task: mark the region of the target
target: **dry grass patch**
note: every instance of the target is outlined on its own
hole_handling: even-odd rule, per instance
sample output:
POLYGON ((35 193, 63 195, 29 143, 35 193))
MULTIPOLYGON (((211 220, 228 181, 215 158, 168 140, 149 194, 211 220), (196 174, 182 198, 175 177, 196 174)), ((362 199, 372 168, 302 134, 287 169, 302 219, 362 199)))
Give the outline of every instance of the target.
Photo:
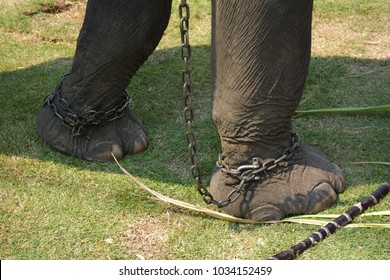
POLYGON ((0 0, 0 6, 1 10, 5 9, 7 7, 22 3, 26 2, 24 1, 26 0, 0 0))
POLYGON ((135 254, 139 259, 148 260, 152 260, 165 259, 169 257, 169 246, 168 248, 169 230, 166 225, 169 225, 170 215, 171 214, 167 213, 159 217, 151 217, 149 216, 137 219, 133 224, 129 224, 128 228, 124 234, 124 240, 126 249, 131 253, 135 254))
POLYGON ((313 55, 319 57, 338 56, 342 56, 369 59, 388 59, 390 56, 390 31, 390 22, 383 22, 379 21, 367 23, 367 26, 362 30, 357 31, 353 27, 353 23, 346 21, 330 21, 326 22, 322 21, 317 23, 314 18, 313 35, 313 55))
POLYGON ((24 14, 28 16, 32 16, 40 13, 53 14, 58 14, 63 13, 70 10, 74 5, 73 3, 65 1, 59 1, 61 2, 53 3, 49 3, 47 4, 43 3, 39 4, 37 8, 32 11, 28 11, 24 13, 24 14))
POLYGON ((12 38, 16 41, 34 44, 52 44, 50 43, 61 44, 73 47, 76 43, 77 37, 82 24, 85 13, 86 5, 86 1, 77 2, 60 1, 52 3, 42 3, 31 6, 27 5, 18 7, 21 22, 25 22, 26 26, 22 29, 16 28, 10 23, 3 27, 4 31, 10 34, 12 38))

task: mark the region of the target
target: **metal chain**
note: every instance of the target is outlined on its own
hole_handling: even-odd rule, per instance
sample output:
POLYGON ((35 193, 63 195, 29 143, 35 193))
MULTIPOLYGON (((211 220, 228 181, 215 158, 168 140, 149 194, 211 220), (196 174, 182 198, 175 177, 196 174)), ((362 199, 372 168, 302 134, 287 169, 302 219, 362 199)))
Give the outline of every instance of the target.
POLYGON ((270 159, 261 164, 258 158, 253 158, 253 165, 243 165, 235 169, 231 169, 224 161, 221 154, 216 165, 224 172, 229 175, 237 178, 241 180, 237 188, 230 192, 224 200, 220 201, 216 201, 204 185, 202 181, 202 176, 197 157, 196 144, 196 140, 192 125, 193 124, 194 116, 192 100, 191 83, 192 82, 191 71, 189 67, 189 61, 192 55, 192 51, 189 39, 189 29, 190 9, 186 0, 181 0, 179 8, 181 43, 181 57, 183 61, 184 67, 181 74, 181 81, 183 86, 184 102, 184 119, 187 126, 187 130, 185 137, 188 145, 189 157, 192 165, 190 169, 192 177, 195 179, 197 189, 204 201, 208 204, 213 204, 219 207, 224 207, 236 201, 240 196, 245 183, 252 181, 256 181, 262 178, 261 174, 272 170, 279 166, 291 157, 293 152, 299 145, 299 141, 298 137, 295 133, 291 132, 291 146, 284 151, 281 157, 277 159, 270 159))
POLYGON ((120 118, 124 115, 124 111, 126 107, 131 103, 131 99, 126 89, 125 94, 121 102, 116 106, 114 108, 107 111, 102 111, 90 110, 86 113, 80 114, 75 113, 71 108, 69 103, 61 95, 61 90, 63 82, 66 78, 66 74, 61 80, 52 93, 46 97, 45 102, 49 107, 55 116, 59 118, 65 126, 71 129, 73 136, 80 136, 85 135, 86 126, 91 125, 100 125, 109 122, 113 121, 120 118), (66 112, 64 115, 60 115, 57 105, 55 105, 54 100, 57 96, 58 100, 58 106, 66 112))
POLYGON ((252 159, 252 165, 244 165, 240 166, 236 169, 232 169, 224 162, 224 158, 221 153, 217 162, 217 166, 220 167, 223 172, 231 176, 241 180, 238 187, 229 193, 224 201, 220 201, 219 204, 223 207, 235 201, 240 197, 244 183, 254 181, 258 181, 262 179, 262 175, 267 173, 282 165, 292 156, 294 151, 299 145, 299 138, 297 134, 291 131, 291 146, 285 149, 281 156, 276 159, 269 159, 260 164, 260 159, 256 157, 252 159))
POLYGON ((228 165, 224 163, 224 158, 222 154, 220 154, 219 159, 217 163, 218 167, 222 168, 222 171, 229 175, 245 181, 260 180, 261 176, 259 174, 270 171, 274 169, 279 166, 283 162, 291 158, 293 152, 299 145, 299 140, 298 136, 295 132, 291 132, 291 146, 285 149, 281 156, 276 159, 269 159, 261 164, 257 157, 253 158, 253 165, 243 165, 235 169, 231 169, 228 165))
POLYGON ((191 71, 189 68, 189 63, 192 53, 192 49, 189 40, 189 29, 190 9, 186 0, 181 0, 179 7, 180 26, 181 42, 181 55, 184 65, 181 75, 181 81, 183 86, 184 102, 185 109, 184 110, 184 119, 187 126, 187 130, 185 137, 187 141, 190 161, 192 165, 190 170, 192 176, 195 180, 197 189, 202 196, 204 201, 208 204, 214 203, 219 204, 214 199, 202 182, 202 175, 197 158, 196 149, 196 139, 192 127, 194 116, 192 103, 191 82, 192 82, 191 71))

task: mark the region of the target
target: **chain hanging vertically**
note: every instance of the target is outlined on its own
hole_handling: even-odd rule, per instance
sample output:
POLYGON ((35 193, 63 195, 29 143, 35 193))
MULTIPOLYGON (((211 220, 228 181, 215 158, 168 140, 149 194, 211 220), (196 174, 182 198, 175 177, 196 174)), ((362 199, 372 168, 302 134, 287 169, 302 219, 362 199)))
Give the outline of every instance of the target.
POLYGON ((192 129, 192 125, 194 117, 192 102, 191 83, 192 81, 191 72, 189 68, 189 63, 192 53, 192 49, 189 40, 189 29, 190 9, 186 0, 181 0, 179 7, 180 26, 181 42, 181 55, 184 65, 181 75, 181 81, 183 86, 184 102, 185 109, 184 110, 184 119, 187 125, 187 131, 185 135, 188 145, 189 157, 192 165, 191 168, 191 176, 195 179, 197 190, 202 196, 204 201, 208 204, 214 203, 218 205, 214 200, 203 183, 201 177, 201 172, 197 158, 196 149, 196 140, 192 129))
POLYGON ((194 116, 192 101, 191 82, 192 82, 191 71, 188 64, 192 54, 192 49, 189 40, 189 29, 190 9, 186 0, 180 0, 179 8, 181 43, 181 58, 184 64, 184 68, 181 74, 181 81, 183 86, 184 100, 184 119, 187 126, 187 130, 185 137, 187 141, 190 161, 191 161, 191 176, 195 179, 197 190, 202 196, 204 201, 208 204, 213 204, 219 207, 224 207, 236 201, 241 195, 244 190, 244 184, 251 181, 257 181, 262 179, 262 174, 272 170, 281 165, 292 156, 292 154, 299 145, 299 141, 298 137, 295 133, 291 132, 291 146, 287 148, 279 158, 275 159, 270 159, 261 164, 258 158, 253 158, 253 164, 241 166, 234 170, 224 163, 223 157, 221 154, 217 163, 223 172, 240 180, 238 187, 231 191, 224 200, 216 201, 204 185, 202 181, 202 175, 197 158, 196 145, 196 139, 192 127, 194 116))

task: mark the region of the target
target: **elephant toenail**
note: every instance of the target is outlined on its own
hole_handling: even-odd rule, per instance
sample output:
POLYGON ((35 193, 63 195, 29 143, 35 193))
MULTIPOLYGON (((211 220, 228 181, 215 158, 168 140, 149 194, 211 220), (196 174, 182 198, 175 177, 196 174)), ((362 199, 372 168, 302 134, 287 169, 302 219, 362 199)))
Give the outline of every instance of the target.
POLYGON ((341 174, 336 175, 336 180, 337 186, 336 190, 337 192, 341 192, 344 191, 346 182, 344 177, 343 174, 339 173, 341 174))
POLYGON ((113 144, 111 148, 110 159, 111 161, 112 159, 111 152, 118 160, 123 158, 123 152, 121 147, 117 144, 113 144))
POLYGON ((141 152, 147 149, 148 145, 148 139, 146 135, 143 131, 140 131, 132 144, 132 149, 131 147, 130 151, 132 154, 136 154, 141 152))
POLYGON ((96 145, 88 151, 85 157, 86 159, 90 161, 105 162, 112 161, 113 159, 112 154, 119 160, 123 158, 124 154, 123 150, 120 145, 114 143, 108 142, 104 142, 96 145))
POLYGON ((324 210, 334 203, 334 202, 337 198, 337 196, 332 186, 327 182, 322 182, 314 188, 310 195, 308 202, 307 207, 304 213, 317 213, 324 210))

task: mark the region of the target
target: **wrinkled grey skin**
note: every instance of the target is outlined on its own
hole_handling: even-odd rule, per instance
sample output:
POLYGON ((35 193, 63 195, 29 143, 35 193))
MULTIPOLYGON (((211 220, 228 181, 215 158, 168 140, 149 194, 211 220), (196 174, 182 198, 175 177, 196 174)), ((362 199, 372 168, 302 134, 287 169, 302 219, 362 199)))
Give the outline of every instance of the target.
MULTIPOLYGON (((261 162, 271 158, 278 158, 291 144, 291 118, 301 99, 310 61, 311 37, 312 0, 301 0, 291 1, 213 0, 212 45, 213 91, 214 95, 212 117, 220 136, 224 160, 232 169, 244 164, 251 164, 253 157, 258 157, 261 162)), ((69 103, 73 111, 81 113, 91 110, 109 110, 119 103, 132 77, 157 46, 168 23, 171 9, 171 0, 142 0, 113 1, 89 0, 86 16, 79 38, 71 73, 62 85, 62 95, 69 103)), ((226 212, 239 217, 261 220, 281 219, 288 215, 312 213, 324 210, 336 200, 337 194, 344 189, 344 179, 341 171, 320 152, 301 143, 287 163, 268 173, 262 180, 245 183, 245 192, 237 201, 224 208, 226 212)), ((88 126, 85 136, 72 136, 69 129, 44 104, 37 120, 38 131, 43 140, 54 148, 80 158, 95 161, 109 161, 113 152, 118 159, 126 155, 141 152, 147 148, 148 140, 141 123, 127 107, 122 118, 100 126, 88 126)), ((216 200, 223 200, 240 183, 238 179, 222 172, 220 167, 216 166, 212 174, 211 191, 216 200)))

